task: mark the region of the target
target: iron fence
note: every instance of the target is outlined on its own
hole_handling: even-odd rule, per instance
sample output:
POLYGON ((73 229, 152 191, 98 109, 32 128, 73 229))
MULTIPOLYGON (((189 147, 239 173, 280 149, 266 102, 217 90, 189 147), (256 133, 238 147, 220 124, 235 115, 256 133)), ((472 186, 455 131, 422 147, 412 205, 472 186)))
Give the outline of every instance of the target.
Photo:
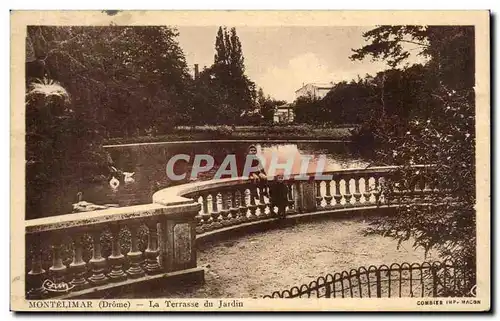
POLYGON ((376 266, 362 267, 320 277, 308 284, 293 287, 289 290, 276 291, 269 295, 264 296, 264 298, 367 298, 406 297, 466 297, 475 296, 474 290, 475 284, 475 271, 467 266, 455 264, 451 261, 439 262, 407 263, 376 266))

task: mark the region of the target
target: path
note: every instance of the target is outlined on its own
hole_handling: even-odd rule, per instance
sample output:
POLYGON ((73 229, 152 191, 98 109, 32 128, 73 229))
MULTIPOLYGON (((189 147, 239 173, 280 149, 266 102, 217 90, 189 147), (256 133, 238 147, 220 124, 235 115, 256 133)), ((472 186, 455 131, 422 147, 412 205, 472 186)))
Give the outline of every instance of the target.
MULTIPOLYGON (((363 236, 363 230, 370 225, 362 219, 329 219, 288 226, 280 229, 246 235, 241 237, 205 245, 198 251, 198 265, 206 267, 205 284, 197 287, 154 294, 163 297, 172 297, 215 298, 219 297, 248 298, 258 298, 277 290, 283 290, 315 280, 318 276, 362 266, 409 262, 422 262, 424 258, 423 250, 413 250, 410 243, 405 243, 398 250, 396 240, 380 236, 363 236)), ((146 297, 152 297, 150 292, 146 297)))

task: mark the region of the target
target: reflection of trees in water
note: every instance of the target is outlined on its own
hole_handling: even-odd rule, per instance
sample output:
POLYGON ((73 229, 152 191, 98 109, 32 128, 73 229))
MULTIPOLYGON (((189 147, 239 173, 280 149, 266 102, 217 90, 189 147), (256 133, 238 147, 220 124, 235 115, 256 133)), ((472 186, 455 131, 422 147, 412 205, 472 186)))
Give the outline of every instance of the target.
POLYGON ((325 170, 332 170, 348 168, 363 167, 370 163, 370 159, 358 152, 356 148, 353 148, 352 144, 334 143, 322 142, 324 143, 308 143, 284 144, 265 144, 263 148, 269 152, 287 153, 292 152, 298 153, 301 155, 309 155, 315 157, 316 159, 321 155, 326 155, 327 159, 327 162, 325 170))

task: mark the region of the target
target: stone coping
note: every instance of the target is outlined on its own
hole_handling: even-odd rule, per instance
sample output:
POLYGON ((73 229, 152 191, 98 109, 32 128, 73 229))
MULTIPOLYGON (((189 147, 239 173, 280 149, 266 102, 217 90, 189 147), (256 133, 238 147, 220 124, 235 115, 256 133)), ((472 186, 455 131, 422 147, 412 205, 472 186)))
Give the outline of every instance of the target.
MULTIPOLYGON (((229 178, 189 183, 166 188, 158 191, 153 195, 153 203, 156 203, 168 206, 180 204, 190 201, 190 199, 185 197, 184 196, 194 193, 221 188, 221 189, 246 184, 250 184, 248 177, 240 177, 236 178, 229 178)), ((321 174, 326 175, 331 175, 336 178, 348 175, 375 174, 382 174, 398 168, 397 166, 383 166, 381 167, 358 168, 348 169, 343 169, 332 171, 327 171, 321 174)), ((292 174, 290 179, 286 180, 289 182, 300 182, 306 180, 294 178, 300 175, 294 175, 292 174)), ((422 168, 426 165, 415 165, 414 168, 422 168)), ((315 173, 308 173, 303 176, 314 176, 315 173)), ((274 176, 267 179, 273 180, 274 176)))
POLYGON ((72 229, 82 229, 86 227, 96 228, 99 226, 104 226, 111 223, 116 223, 145 220, 157 216, 167 216, 178 217, 180 214, 194 217, 202 206, 191 199, 191 202, 180 205, 164 206, 160 204, 150 204, 130 206, 118 208, 111 208, 103 210, 77 213, 42 218, 31 220, 27 220, 25 226, 27 234, 38 233, 52 231, 72 229))

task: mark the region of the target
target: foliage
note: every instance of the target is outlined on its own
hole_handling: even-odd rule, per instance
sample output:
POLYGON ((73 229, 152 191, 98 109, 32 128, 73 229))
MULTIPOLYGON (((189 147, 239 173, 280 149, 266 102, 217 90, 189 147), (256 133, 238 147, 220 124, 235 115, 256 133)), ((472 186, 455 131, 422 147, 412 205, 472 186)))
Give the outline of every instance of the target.
POLYGON ((393 69, 410 56, 409 49, 404 47, 405 43, 425 47, 419 54, 428 56, 429 52, 427 49, 429 45, 428 40, 428 27, 424 26, 398 26, 384 25, 375 28, 364 33, 363 37, 370 43, 358 49, 353 49, 354 53, 350 58, 354 60, 361 60, 368 56, 371 56, 376 59, 384 59, 393 69))
MULTIPOLYGON (((398 215, 380 220, 371 232, 392 236, 401 242, 413 237, 416 247, 421 246, 427 250, 437 249, 443 257, 475 266, 476 241, 475 200, 475 148, 474 123, 475 97, 473 85, 474 74, 473 27, 444 27, 384 26, 373 29, 364 35, 371 43, 355 51, 352 59, 361 59, 368 56, 385 59, 392 65, 402 62, 408 57, 407 52, 403 50, 402 43, 409 41, 420 44, 420 54, 428 56, 430 60, 425 66, 412 70, 411 78, 422 84, 416 91, 403 92, 391 100, 385 99, 384 109, 376 111, 361 127, 365 139, 371 138, 376 147, 378 162, 399 165, 395 173, 395 179, 385 185, 384 194, 399 203, 398 215), (438 190, 427 206, 410 205, 404 190, 413 189, 417 184, 422 188, 426 187, 438 190), (426 168, 414 168, 415 164, 427 164, 426 168)), ((385 88, 395 88, 387 80, 385 88)))
POLYGON ((106 136, 126 136, 142 134, 148 131, 167 132, 174 125, 186 118, 186 113, 190 108, 190 78, 183 53, 176 40, 177 32, 173 29, 166 27, 122 27, 117 26, 95 27, 77 27, 29 26, 28 31, 28 42, 36 60, 27 65, 27 74, 28 84, 34 76, 39 78, 46 76, 59 82, 73 98, 73 103, 78 106, 79 117, 98 123, 106 136))
POLYGON ((353 49, 352 60, 360 60, 370 57, 374 59, 384 59, 393 69, 410 56, 410 50, 418 50, 418 55, 428 58, 430 67, 437 73, 437 77, 453 89, 462 89, 473 88, 475 79, 474 40, 474 28, 469 26, 379 26, 363 34, 368 44, 358 49, 353 49), (411 44, 412 48, 405 47, 406 44, 411 44))
POLYGON ((295 119, 296 123, 302 123, 311 124, 320 123, 324 122, 326 118, 324 114, 325 114, 319 99, 311 96, 303 96, 297 98, 294 103, 295 119))
POLYGON ((51 215, 71 212, 71 204, 66 204, 59 198, 54 198, 53 195, 61 195, 68 192, 69 186, 77 186, 86 182, 104 180, 106 173, 106 164, 107 160, 100 149, 99 136, 95 130, 96 126, 90 123, 84 118, 79 118, 78 106, 72 106, 70 97, 65 88, 53 80, 43 79, 30 84, 26 97, 26 215, 27 219, 51 215), (52 202, 46 202, 48 198, 52 202))
POLYGON ((210 67, 205 69, 200 73, 200 77, 195 82, 195 111, 194 115, 195 119, 194 124, 201 124, 205 123, 218 124, 238 124, 245 123, 248 117, 242 117, 247 113, 255 109, 256 92, 255 85, 245 74, 244 60, 241 43, 234 27, 230 29, 219 27, 215 42, 215 49, 214 64, 210 67))
POLYGON ((270 95, 265 96, 263 89, 259 88, 257 92, 257 102, 259 113, 262 117, 264 123, 272 124, 273 122, 274 114, 278 106, 286 104, 286 101, 273 99, 270 95))
POLYGON ((297 121, 307 123, 324 124, 328 123, 333 124, 364 124, 369 118, 382 113, 388 117, 396 117, 406 121, 413 114, 429 111, 433 107, 429 105, 429 93, 434 89, 438 82, 436 77, 428 66, 424 66, 419 63, 405 68, 395 68, 382 71, 373 76, 369 75, 349 82, 345 81, 337 83, 323 99, 319 100, 308 97, 301 97, 296 100, 297 121))

